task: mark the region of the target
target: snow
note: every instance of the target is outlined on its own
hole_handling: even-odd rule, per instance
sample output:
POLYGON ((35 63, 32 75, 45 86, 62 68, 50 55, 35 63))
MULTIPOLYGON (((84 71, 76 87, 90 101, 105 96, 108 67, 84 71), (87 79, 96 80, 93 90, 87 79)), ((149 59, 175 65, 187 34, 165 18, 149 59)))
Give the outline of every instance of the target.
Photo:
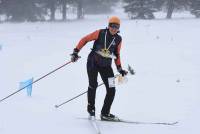
MULTIPOLYGON (((111 112, 124 119, 135 121, 158 122, 167 122, 180 121, 177 125, 173 126, 151 125, 139 125, 115 123, 98 122, 102 134, 134 134, 132 133, 142 134, 146 133, 151 134, 199 134, 200 104, 199 89, 200 71, 199 52, 200 48, 199 44, 200 20, 189 17, 187 13, 185 18, 175 18, 171 20, 160 19, 154 20, 129 20, 125 14, 117 13, 122 18, 121 33, 123 40, 123 45, 121 53, 122 63, 125 69, 129 63, 133 67, 136 72, 136 76, 128 76, 128 83, 117 86, 117 91, 111 112)), ((76 63, 70 64, 36 83, 33 86, 33 90, 32 97, 26 96, 26 91, 22 91, 0 103, 0 134, 40 134, 44 133, 53 134, 57 133, 62 134, 70 133, 79 134, 84 133, 91 134, 96 133, 88 121, 77 118, 87 117, 86 106, 87 105, 86 94, 57 109, 53 107, 87 90, 88 82, 87 83, 86 63, 87 57, 93 42, 89 42, 80 52, 81 59, 76 63)), ((106 27, 108 15, 99 15, 95 16, 86 16, 85 20, 53 23, 4 23, 0 25, 0 43, 3 47, 0 51, 0 99, 19 89, 19 82, 34 77, 35 80, 39 78, 70 60, 70 54, 81 37, 97 29, 106 27)), ((100 86, 97 91, 96 102, 96 111, 99 115, 105 94, 105 86, 100 86)), ((116 74, 117 73, 114 64, 113 65, 116 74)), ((99 84, 102 82, 99 77, 99 84)))

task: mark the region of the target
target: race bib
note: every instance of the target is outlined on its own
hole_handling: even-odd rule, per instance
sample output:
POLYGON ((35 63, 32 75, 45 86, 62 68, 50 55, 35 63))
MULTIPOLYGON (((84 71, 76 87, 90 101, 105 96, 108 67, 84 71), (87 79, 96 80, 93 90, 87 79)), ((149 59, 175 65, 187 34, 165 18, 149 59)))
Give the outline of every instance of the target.
POLYGON ((112 77, 108 78, 109 89, 110 88, 115 87, 115 78, 113 77, 112 77))

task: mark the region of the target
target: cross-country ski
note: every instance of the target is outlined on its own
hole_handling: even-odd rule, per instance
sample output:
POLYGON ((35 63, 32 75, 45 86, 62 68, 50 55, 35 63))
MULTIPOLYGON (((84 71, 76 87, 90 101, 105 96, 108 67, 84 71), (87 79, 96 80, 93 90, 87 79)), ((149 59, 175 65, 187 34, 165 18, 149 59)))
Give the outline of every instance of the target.
POLYGON ((97 121, 110 122, 117 122, 122 123, 135 124, 148 125, 174 125, 178 124, 177 120, 176 122, 148 122, 138 121, 134 121, 119 119, 121 120, 115 121, 107 121, 99 120, 97 121))
MULTIPOLYGON (((171 126, 179 124, 178 123, 178 121, 172 122, 152 122, 138 121, 134 121, 121 119, 115 120, 108 120, 110 121, 107 120, 95 119, 95 121, 109 123, 126 123, 131 125, 131 124, 135 125, 133 124, 144 125, 167 125, 171 126)), ((89 118, 76 118, 79 119, 87 120, 89 118)))

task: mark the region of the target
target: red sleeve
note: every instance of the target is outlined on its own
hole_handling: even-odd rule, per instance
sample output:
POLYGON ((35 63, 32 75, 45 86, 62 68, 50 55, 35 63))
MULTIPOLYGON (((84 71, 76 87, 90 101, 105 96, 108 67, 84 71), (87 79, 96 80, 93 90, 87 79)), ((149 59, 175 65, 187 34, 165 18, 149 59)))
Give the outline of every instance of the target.
POLYGON ((87 42, 94 40, 98 40, 97 39, 99 35, 100 30, 96 30, 96 31, 87 35, 80 40, 76 47, 79 51, 87 42))
POLYGON ((117 48, 117 59, 116 57, 115 62, 116 66, 121 65, 120 56, 121 43, 122 45, 121 41, 117 48))

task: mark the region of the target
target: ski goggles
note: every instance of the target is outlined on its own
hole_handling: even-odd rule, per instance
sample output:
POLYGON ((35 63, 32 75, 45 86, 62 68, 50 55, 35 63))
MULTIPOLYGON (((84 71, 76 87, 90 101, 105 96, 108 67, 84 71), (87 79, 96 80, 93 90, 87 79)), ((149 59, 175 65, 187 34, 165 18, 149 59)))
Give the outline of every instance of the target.
POLYGON ((110 22, 109 27, 110 27, 114 29, 119 29, 120 27, 120 25, 119 24, 111 23, 110 22))

